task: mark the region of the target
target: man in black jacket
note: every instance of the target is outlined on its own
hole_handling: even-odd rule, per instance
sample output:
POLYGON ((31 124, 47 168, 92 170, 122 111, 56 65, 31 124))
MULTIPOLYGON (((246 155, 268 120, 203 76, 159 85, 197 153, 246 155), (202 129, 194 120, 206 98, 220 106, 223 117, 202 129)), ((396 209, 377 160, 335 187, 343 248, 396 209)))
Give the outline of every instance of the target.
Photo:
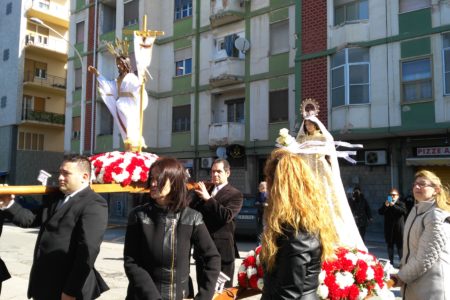
POLYGON ((64 160, 60 167, 59 184, 60 191, 64 194, 62 198, 43 199, 42 211, 36 215, 13 201, 14 195, 3 195, 0 199, 2 209, 8 214, 13 223, 21 227, 29 227, 41 225, 37 239, 30 276, 28 291, 28 297, 37 300, 67 300, 94 299, 109 288, 95 269, 94 265, 107 224, 108 214, 106 200, 91 190, 89 186, 91 169, 89 160, 85 157, 77 156, 64 160))
MULTIPOLYGON (((233 285, 234 269, 234 263, 236 255, 234 235, 235 227, 234 219, 241 209, 243 202, 243 196, 241 192, 228 183, 228 178, 230 175, 230 166, 228 161, 224 159, 216 159, 213 163, 211 170, 211 180, 213 185, 209 190, 202 181, 199 184, 199 189, 196 190, 197 197, 192 200, 191 207, 202 213, 205 224, 221 256, 221 271, 230 277, 230 281, 225 283, 225 287, 230 287, 233 285)), ((197 274, 202 274, 199 271, 203 269, 203 263, 196 253, 194 248, 194 256, 196 263, 197 274)), ((204 279, 197 277, 197 281, 200 282, 204 279)))

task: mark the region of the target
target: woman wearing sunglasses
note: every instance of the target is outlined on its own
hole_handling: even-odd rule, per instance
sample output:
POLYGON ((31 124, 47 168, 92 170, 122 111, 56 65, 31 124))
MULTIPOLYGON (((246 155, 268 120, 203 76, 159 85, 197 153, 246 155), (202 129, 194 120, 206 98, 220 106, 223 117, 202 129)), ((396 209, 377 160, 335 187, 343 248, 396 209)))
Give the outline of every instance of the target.
POLYGON ((423 299, 450 299, 450 287, 448 283, 450 279, 450 202, 448 189, 442 185, 440 178, 430 171, 423 170, 416 173, 413 185, 413 191, 416 203, 408 217, 405 224, 402 261, 398 274, 393 276, 396 286, 401 286, 404 299, 408 300, 423 299))

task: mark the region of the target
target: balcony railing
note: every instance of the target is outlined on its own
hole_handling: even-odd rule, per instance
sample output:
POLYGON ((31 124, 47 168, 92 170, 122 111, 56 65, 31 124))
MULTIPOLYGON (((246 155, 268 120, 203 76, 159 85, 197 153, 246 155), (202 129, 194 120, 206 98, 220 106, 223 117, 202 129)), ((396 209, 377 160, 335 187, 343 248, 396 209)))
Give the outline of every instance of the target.
POLYGON ((216 27, 219 26, 240 20, 244 19, 244 0, 211 0, 211 7, 210 22, 212 27, 216 27))
POLYGON ((245 140, 245 124, 241 123, 233 122, 227 122, 223 123, 214 123, 209 125, 209 146, 222 146, 234 144, 239 144, 243 145, 245 140))
POLYGON ((27 46, 31 45, 50 50, 51 51, 55 51, 61 53, 67 53, 68 47, 67 42, 59 38, 55 38, 50 36, 43 35, 35 33, 28 32, 26 36, 25 37, 25 45, 27 46))
POLYGON ((64 114, 60 114, 48 112, 29 110, 24 110, 22 113, 22 120, 25 121, 35 121, 48 123, 55 124, 59 124, 64 125, 65 121, 65 116, 64 114))
POLYGON ((41 11, 59 18, 65 19, 69 19, 70 14, 69 12, 69 8, 66 6, 60 5, 52 1, 36 0, 32 0, 28 8, 32 8, 36 10, 41 11))
POLYGON ((245 70, 244 60, 238 58, 230 57, 225 58, 211 62, 211 71, 210 84, 214 86, 222 86, 226 85, 239 83, 243 82, 245 70))
POLYGON ((46 77, 40 77, 35 75, 35 73, 30 71, 31 72, 25 72, 24 77, 24 83, 32 83, 36 85, 61 89, 66 89, 66 79, 61 77, 56 76, 47 74, 43 75, 46 77))

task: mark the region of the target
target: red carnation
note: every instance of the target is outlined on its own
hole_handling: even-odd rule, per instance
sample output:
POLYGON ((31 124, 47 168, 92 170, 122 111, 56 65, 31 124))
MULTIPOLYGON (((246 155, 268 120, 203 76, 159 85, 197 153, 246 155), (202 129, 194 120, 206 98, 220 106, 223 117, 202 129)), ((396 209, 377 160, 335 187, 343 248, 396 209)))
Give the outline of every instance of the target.
POLYGON ((348 292, 349 292, 348 295, 350 300, 354 300, 358 299, 359 294, 360 292, 358 288, 354 283, 353 285, 351 285, 348 292))
POLYGON ((258 287, 257 285, 258 277, 256 275, 252 275, 254 276, 251 276, 249 280, 249 284, 250 288, 255 289, 259 288, 258 287))
POLYGON ((245 272, 240 272, 242 273, 238 273, 238 280, 239 286, 244 287, 248 287, 247 276, 245 272))

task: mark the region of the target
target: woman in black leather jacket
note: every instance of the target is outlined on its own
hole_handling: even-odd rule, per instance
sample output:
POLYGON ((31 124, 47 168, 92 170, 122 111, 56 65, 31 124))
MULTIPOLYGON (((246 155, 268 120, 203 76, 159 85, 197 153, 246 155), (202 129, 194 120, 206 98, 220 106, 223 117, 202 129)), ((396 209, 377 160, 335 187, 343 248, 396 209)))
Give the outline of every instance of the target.
POLYGON ((199 284, 199 290, 194 299, 210 300, 213 296, 215 287, 220 270, 220 256, 210 236, 200 213, 188 207, 186 185, 186 175, 184 167, 174 158, 160 158, 152 165, 149 177, 151 202, 137 207, 130 212, 125 239, 124 252, 124 265, 126 274, 129 280, 126 300, 155 300, 164 299, 177 300, 187 298, 192 292, 189 287, 190 251, 193 244, 198 249, 205 263, 204 274, 205 281, 199 284))
POLYGON ((264 268, 264 284, 262 300, 273 299, 319 299, 316 291, 319 284, 318 277, 321 270, 321 262, 327 258, 331 258, 334 252, 334 246, 337 242, 337 235, 333 225, 330 209, 322 188, 316 179, 314 174, 300 156, 283 149, 278 149, 273 151, 266 164, 265 173, 268 186, 268 206, 265 213, 265 226, 262 243, 261 258, 264 268))

